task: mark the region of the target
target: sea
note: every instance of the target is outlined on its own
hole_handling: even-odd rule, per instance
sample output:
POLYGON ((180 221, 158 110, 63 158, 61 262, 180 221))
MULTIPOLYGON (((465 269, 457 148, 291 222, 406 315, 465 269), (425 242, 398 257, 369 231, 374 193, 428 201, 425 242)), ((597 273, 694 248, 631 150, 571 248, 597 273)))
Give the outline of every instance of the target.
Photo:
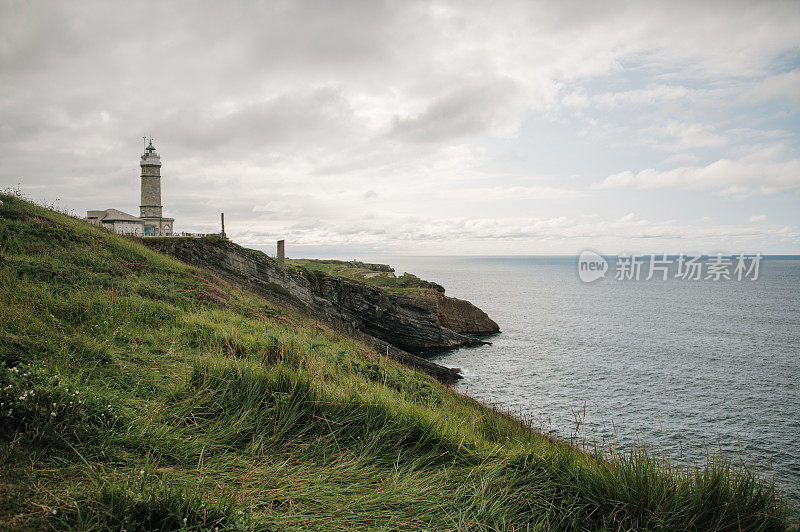
POLYGON ((488 339, 492 344, 434 355, 436 363, 461 369, 464 379, 454 386, 458 391, 532 421, 541 431, 587 445, 617 452, 643 446, 651 453, 677 464, 702 464, 711 457, 723 457, 777 484, 794 507, 800 504, 800 257, 764 257, 753 271, 752 260, 737 272, 735 258, 726 266, 707 278, 712 258, 706 259, 700 279, 681 273, 675 256, 651 265, 644 258, 638 280, 630 258, 607 256, 607 272, 592 282, 581 281, 577 256, 517 256, 509 257, 394 257, 380 259, 396 268, 398 276, 406 271, 445 286, 447 295, 472 301, 498 323, 502 332, 488 339), (648 281, 650 266, 657 267, 648 281))

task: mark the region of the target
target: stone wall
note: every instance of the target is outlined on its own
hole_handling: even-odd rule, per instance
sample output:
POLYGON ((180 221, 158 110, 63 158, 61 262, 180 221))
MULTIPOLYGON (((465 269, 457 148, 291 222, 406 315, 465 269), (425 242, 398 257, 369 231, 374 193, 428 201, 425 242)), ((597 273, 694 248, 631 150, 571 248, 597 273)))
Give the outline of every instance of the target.
POLYGON ((103 224, 110 227, 108 228, 117 233, 124 234, 132 234, 140 237, 143 232, 143 225, 141 222, 121 221, 115 221, 111 223, 105 223, 103 224))
POLYGON ((163 216, 162 211, 160 173, 161 164, 159 156, 154 154, 147 154, 142 156, 141 165, 141 191, 140 214, 140 218, 159 218, 163 216))
POLYGON ((143 175, 141 178, 141 193, 140 218, 148 218, 152 217, 157 218, 162 217, 160 176, 147 176, 143 175))

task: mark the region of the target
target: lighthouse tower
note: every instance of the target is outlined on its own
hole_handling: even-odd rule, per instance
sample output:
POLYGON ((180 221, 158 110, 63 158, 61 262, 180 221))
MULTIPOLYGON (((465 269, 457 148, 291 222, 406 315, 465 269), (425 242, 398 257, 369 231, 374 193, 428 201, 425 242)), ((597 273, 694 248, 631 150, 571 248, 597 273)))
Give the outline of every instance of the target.
POLYGON ((141 158, 141 194, 140 215, 144 228, 144 236, 170 236, 173 232, 174 219, 163 217, 161 198, 161 178, 160 174, 161 164, 160 157, 150 140, 141 158))

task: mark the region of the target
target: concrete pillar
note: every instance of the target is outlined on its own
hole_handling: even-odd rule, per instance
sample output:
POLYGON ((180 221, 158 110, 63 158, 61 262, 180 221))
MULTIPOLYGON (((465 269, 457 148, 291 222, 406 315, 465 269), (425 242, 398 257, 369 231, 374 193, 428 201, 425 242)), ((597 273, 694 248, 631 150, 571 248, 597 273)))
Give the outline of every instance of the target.
POLYGON ((277 260, 279 267, 284 268, 285 266, 285 241, 280 239, 277 243, 277 260))

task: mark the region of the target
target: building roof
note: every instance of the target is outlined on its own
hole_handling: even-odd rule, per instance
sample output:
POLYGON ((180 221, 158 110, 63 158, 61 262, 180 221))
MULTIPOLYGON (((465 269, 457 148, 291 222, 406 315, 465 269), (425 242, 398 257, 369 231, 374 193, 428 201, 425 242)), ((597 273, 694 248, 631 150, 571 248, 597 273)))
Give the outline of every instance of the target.
POLYGON ((137 217, 115 209, 109 209, 102 211, 103 215, 98 217, 99 221, 106 222, 120 221, 137 222, 142 223, 141 218, 137 217))

